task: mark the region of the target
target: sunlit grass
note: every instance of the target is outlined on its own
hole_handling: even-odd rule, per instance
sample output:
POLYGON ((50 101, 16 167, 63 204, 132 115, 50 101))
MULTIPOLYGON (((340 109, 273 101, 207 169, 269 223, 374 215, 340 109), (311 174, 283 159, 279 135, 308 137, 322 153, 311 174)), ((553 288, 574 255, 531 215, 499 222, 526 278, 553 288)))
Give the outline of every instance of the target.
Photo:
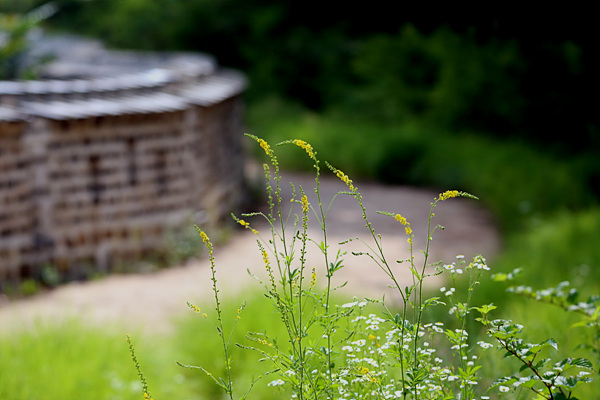
MULTIPOLYGON (((17 400, 38 399, 66 400, 99 399, 125 400, 142 398, 141 385, 130 356, 126 340, 126 332, 115 326, 89 326, 73 319, 67 322, 38 324, 34 327, 18 332, 0 334, 0 398, 17 400)), ((157 337, 132 333, 139 352, 139 359, 150 382, 153 394, 157 398, 192 399, 180 367, 175 366, 169 340, 157 337)))

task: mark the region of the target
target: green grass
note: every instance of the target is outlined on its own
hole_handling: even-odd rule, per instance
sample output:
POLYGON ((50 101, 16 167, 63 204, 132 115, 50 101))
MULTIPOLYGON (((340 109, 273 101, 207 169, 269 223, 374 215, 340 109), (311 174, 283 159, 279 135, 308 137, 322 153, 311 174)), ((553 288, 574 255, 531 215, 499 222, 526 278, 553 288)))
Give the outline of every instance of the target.
MULTIPOLYGON (((203 367, 218 377, 225 377, 225 365, 223 359, 223 347, 216 330, 214 305, 210 303, 198 303, 202 313, 207 312, 207 318, 191 310, 176 321, 176 334, 174 338, 175 350, 174 357, 183 364, 203 367)), ((274 339, 280 348, 285 349, 288 336, 280 315, 274 307, 272 301, 266 298, 260 290, 254 290, 241 295, 234 299, 222 299, 226 337, 230 337, 230 342, 253 347, 264 347, 247 338, 247 332, 268 334, 269 338, 274 339), (237 309, 243 302, 245 305, 235 331, 231 331, 237 315, 237 309)), ((242 395, 249 387, 250 382, 259 376, 273 369, 272 364, 256 351, 233 346, 231 351, 233 381, 236 385, 234 392, 237 396, 242 395)), ((213 379, 200 370, 195 369, 183 369, 186 381, 194 393, 203 398, 218 398, 223 395, 223 390, 214 383, 213 379)), ((281 392, 266 385, 272 380, 267 376, 256 384, 252 391, 251 398, 262 399, 281 399, 281 392)), ((339 297, 334 303, 341 305, 347 301, 339 297)))
POLYGON ((505 251, 494 261, 495 271, 508 272, 516 268, 522 268, 522 280, 539 289, 549 286, 554 286, 564 280, 570 281, 572 285, 581 287, 592 294, 600 291, 600 208, 593 208, 577 212, 561 212, 537 221, 532 222, 532 226, 524 232, 512 235, 507 242, 505 251))
MULTIPOLYGON (((73 320, 64 324, 40 325, 29 331, 14 335, 0 335, 0 399, 79 399, 83 397, 94 399, 141 399, 141 387, 125 341, 125 332, 115 326, 98 329, 73 320)), ((527 232, 513 235, 502 255, 491 263, 492 272, 509 271, 517 267, 523 268, 522 282, 540 289, 568 279, 586 295, 600 292, 600 230, 600 208, 575 213, 559 213, 550 218, 538 221, 527 232)), ((184 399, 218 398, 223 392, 201 370, 177 367, 175 362, 202 366, 218 374, 223 372, 222 349, 216 330, 211 323, 214 306, 209 302, 199 305, 208 318, 183 308, 184 316, 176 322, 176 334, 171 338, 134 333, 133 338, 138 358, 155 399, 177 398, 184 399)), ((510 318, 525 325, 528 340, 536 341, 551 337, 557 340, 562 355, 587 357, 596 362, 593 355, 575 348, 579 343, 589 341, 589 332, 581 328, 569 328, 578 318, 553 307, 505 293, 505 285, 486 279, 478 289, 482 296, 476 296, 476 303, 491 301, 500 306, 496 317, 510 318)), ((239 299, 225 299, 224 323, 232 325, 242 300, 248 301, 231 342, 250 344, 245 335, 247 331, 268 331, 273 336, 285 337, 278 314, 274 312, 271 302, 256 292, 241 295, 239 299)), ((250 380, 269 369, 269 363, 260 362, 258 353, 234 347, 233 370, 238 393, 242 392, 250 380)), ((498 376, 514 369, 514 365, 486 356, 483 366, 498 376)), ((268 378, 255 386, 253 398, 278 399, 281 394, 268 385, 268 378)), ((585 392, 590 399, 600 389, 595 382, 585 392)))
MULTIPOLYGON (((27 400, 47 399, 56 400, 102 399, 111 400, 140 399, 142 395, 140 382, 130 355, 124 332, 117 327, 91 327, 71 319, 67 323, 38 324, 30 330, 0 335, 0 399, 27 400)), ((180 368, 175 365, 169 341, 140 334, 132 334, 137 355, 149 383, 152 395, 158 399, 176 398, 181 399, 193 399, 180 368)))

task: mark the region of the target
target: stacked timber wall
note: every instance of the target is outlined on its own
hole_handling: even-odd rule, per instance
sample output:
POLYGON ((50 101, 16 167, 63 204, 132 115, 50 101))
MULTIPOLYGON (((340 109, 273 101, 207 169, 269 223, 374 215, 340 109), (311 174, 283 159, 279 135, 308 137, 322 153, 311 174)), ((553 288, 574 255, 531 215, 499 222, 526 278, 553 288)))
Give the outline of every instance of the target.
POLYGON ((116 263, 135 260, 161 247, 167 233, 193 223, 199 212, 213 225, 237 208, 244 199, 244 158, 242 146, 242 106, 240 95, 245 86, 245 79, 239 73, 219 70, 209 58, 197 58, 197 68, 190 73, 190 56, 186 55, 186 71, 162 67, 107 76, 105 68, 98 76, 54 79, 26 82, 0 82, 0 282, 39 276, 44 264, 52 264, 67 278, 77 278, 93 269, 107 271, 116 263))

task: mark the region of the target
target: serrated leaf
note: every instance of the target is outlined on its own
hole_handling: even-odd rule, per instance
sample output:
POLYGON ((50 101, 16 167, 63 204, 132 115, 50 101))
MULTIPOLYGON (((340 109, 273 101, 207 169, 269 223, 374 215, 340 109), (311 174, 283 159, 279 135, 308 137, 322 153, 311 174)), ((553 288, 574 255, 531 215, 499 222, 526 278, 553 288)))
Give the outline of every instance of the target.
POLYGON ((543 342, 542 341, 542 345, 546 346, 547 345, 551 346, 556 350, 558 351, 558 345, 556 341, 553 339, 551 338, 547 340, 543 342))
POLYGON ((519 370, 519 372, 523 372, 525 370, 529 368, 529 366, 524 364, 524 365, 521 366, 519 370))
POLYGON ((513 376, 506 376, 508 377, 504 377, 500 378, 491 384, 490 388, 494 388, 499 386, 502 385, 510 385, 515 382, 519 379, 513 376))
POLYGON ((537 380, 532 377, 527 377, 531 379, 526 380, 528 381, 523 381, 520 386, 526 388, 531 389, 537 382, 537 380))

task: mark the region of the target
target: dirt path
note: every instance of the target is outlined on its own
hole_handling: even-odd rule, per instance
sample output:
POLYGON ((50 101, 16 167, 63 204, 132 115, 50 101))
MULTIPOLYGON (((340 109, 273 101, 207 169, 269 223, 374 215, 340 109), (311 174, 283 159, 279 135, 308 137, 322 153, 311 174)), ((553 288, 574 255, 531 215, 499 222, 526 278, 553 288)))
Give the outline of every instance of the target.
MULTIPOLYGON (((28 326, 37 321, 51 320, 56 321, 69 317, 102 324, 109 323, 121 323, 124 329, 144 329, 150 331, 169 332, 171 317, 187 312, 186 301, 208 301, 212 298, 209 261, 205 258, 150 274, 111 276, 101 280, 82 283, 73 283, 30 299, 0 303, 0 333, 28 326)), ((406 266, 393 261, 408 258, 408 247, 403 229, 393 218, 376 214, 380 210, 400 213, 409 220, 416 236, 416 248, 422 248, 427 225, 427 217, 431 201, 438 193, 428 190, 357 182, 370 218, 377 232, 381 234, 387 257, 398 270, 397 276, 405 282, 411 281, 406 266)), ((394 296, 388 287, 388 279, 369 258, 352 256, 351 252, 367 250, 365 245, 357 240, 340 247, 337 243, 353 237, 364 238, 365 242, 371 243, 356 201, 348 196, 339 196, 328 217, 330 254, 335 254, 338 248, 348 252, 344 262, 345 266, 336 277, 336 283, 350 282, 344 289, 346 294, 380 298, 384 292, 387 299, 394 296)), ((489 215, 476 201, 468 199, 452 199, 438 205, 434 223, 446 226, 445 230, 436 232, 432 244, 430 261, 439 260, 451 261, 459 253, 468 257, 480 253, 487 257, 494 255, 499 247, 499 237, 489 215)), ((215 254, 221 291, 225 295, 236 294, 250 287, 258 287, 258 283, 247 274, 247 268, 261 277, 264 270, 261 257, 256 245, 256 235, 247 230, 235 232, 227 244, 216 249, 215 254)), ((337 178, 321 178, 321 193, 325 203, 345 187, 337 178)), ((313 191, 314 179, 303 175, 286 174, 284 178, 304 187, 312 204, 317 205, 313 191)), ((307 256, 309 266, 322 264, 322 256, 316 248, 311 248, 307 256)), ((267 226, 258 219, 246 219, 266 237, 267 226)), ((311 235, 320 235, 320 229, 310 226, 311 235)), ((288 184, 284 182, 285 192, 289 195, 288 184)), ((319 269, 319 281, 325 279, 319 269)))

